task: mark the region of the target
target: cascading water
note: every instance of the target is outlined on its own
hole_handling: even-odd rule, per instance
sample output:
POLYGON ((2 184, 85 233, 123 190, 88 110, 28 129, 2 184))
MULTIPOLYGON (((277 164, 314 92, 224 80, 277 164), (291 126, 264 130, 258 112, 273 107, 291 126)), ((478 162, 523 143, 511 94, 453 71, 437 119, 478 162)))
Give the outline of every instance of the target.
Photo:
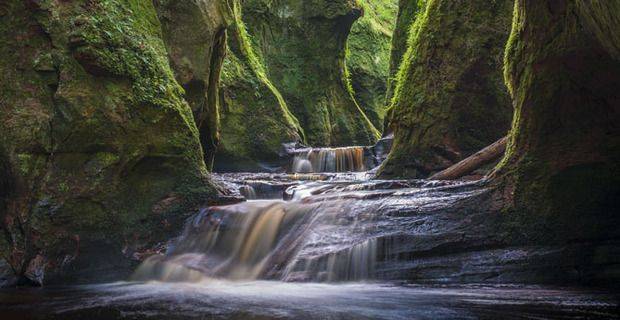
MULTIPOLYGON (((334 175, 327 181, 309 181, 291 186, 284 192, 291 201, 275 200, 253 200, 233 205, 206 208, 188 222, 183 232, 170 246, 167 255, 152 257, 143 263, 134 275, 134 280, 193 281, 209 278, 244 279, 276 279, 286 281, 348 281, 373 279, 388 266, 392 251, 386 239, 395 235, 402 234, 417 217, 405 215, 394 215, 384 209, 392 206, 399 210, 402 205, 417 207, 440 203, 446 205, 469 194, 468 192, 452 194, 444 190, 452 185, 427 185, 421 182, 367 181, 356 180, 360 175, 334 175)), ((246 184, 242 184, 239 189, 246 190, 246 184)))
POLYGON ((343 147, 339 148, 310 148, 297 151, 295 153, 292 166, 292 171, 298 173, 329 172, 349 172, 362 171, 366 170, 364 155, 365 152, 364 147, 343 147))
MULTIPOLYGON (((493 241, 492 230, 484 229, 494 217, 475 206, 487 194, 479 184, 417 181, 369 181, 365 173, 316 174, 215 174, 215 179, 242 193, 269 200, 253 200, 232 205, 206 208, 187 221, 184 231, 168 245, 168 253, 147 259, 136 271, 132 281, 107 284, 25 290, 0 291, 0 319, 82 319, 90 317, 110 319, 261 319, 268 320, 297 319, 320 320, 497 319, 518 318, 519 313, 528 318, 547 319, 618 318, 618 296, 584 290, 558 290, 542 286, 488 285, 489 281, 506 283, 526 273, 539 274, 541 264, 558 273, 575 271, 562 266, 564 250, 560 247, 501 247, 501 242, 493 241), (487 282, 483 285, 453 286, 454 282, 487 282), (539 264, 527 270, 533 256, 539 264), (9 315, 1 313, 8 303, 9 315)), ((591 248, 579 248, 587 252, 597 252, 591 248)), ((612 243, 605 251, 615 250, 612 243)))

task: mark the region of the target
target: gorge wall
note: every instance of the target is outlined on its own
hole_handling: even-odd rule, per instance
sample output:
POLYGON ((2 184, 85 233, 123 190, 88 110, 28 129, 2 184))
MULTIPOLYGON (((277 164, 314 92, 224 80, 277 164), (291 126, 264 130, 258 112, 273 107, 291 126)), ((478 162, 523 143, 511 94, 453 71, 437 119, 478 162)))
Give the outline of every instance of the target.
POLYGON ((395 30, 396 13, 399 7, 395 0, 359 0, 363 12, 362 16, 353 24, 347 43, 346 65, 355 99, 376 128, 381 131, 383 127, 383 120, 385 116, 385 93, 387 89, 388 75, 390 59, 392 34, 395 30))
MULTIPOLYGON (((620 41, 616 30, 620 30, 620 19, 612 13, 620 12, 620 3, 616 1, 557 1, 552 4, 533 0, 518 0, 516 4, 512 33, 506 49, 506 79, 512 95, 515 111, 508 150, 494 177, 498 181, 514 220, 512 226, 515 233, 522 237, 539 241, 606 241, 619 238, 618 225, 620 218, 617 213, 620 206, 620 130, 618 126, 620 115, 620 41)), ((596 259, 602 260, 610 255, 602 251, 596 253, 596 259)))
POLYGON ((34 283, 53 282, 68 277, 74 282, 94 274, 104 278, 131 271, 133 259, 139 259, 141 249, 167 239, 171 230, 176 230, 194 208, 217 197, 218 190, 208 177, 200 140, 201 134, 212 139, 216 114, 210 101, 217 72, 222 28, 226 26, 225 13, 206 6, 207 2, 157 1, 157 9, 151 2, 130 0, 72 1, 10 1, 0 3, 0 71, 2 75, 0 109, 0 180, 2 185, 0 215, 4 231, 0 243, 2 255, 20 280, 34 283), (190 23, 200 41, 191 37, 171 36, 187 29, 190 23), (199 132, 192 114, 192 106, 199 122, 199 132))
POLYGON ((258 56, 242 19, 243 10, 240 2, 233 2, 234 22, 227 31, 228 35, 228 52, 224 64, 222 75, 222 89, 220 97, 220 112, 222 124, 221 144, 218 150, 215 171, 247 171, 266 170, 261 167, 261 163, 276 164, 282 160, 279 156, 283 143, 303 141, 304 132, 297 119, 289 109, 288 105, 280 92, 267 76, 267 72, 262 59, 258 56))
POLYGON ((509 33, 513 1, 450 1, 434 0, 427 3, 424 11, 416 18, 411 30, 409 46, 398 71, 391 113, 391 126, 395 133, 392 151, 380 169, 379 176, 418 178, 427 176, 431 173, 445 168, 493 142, 507 133, 512 113, 510 102, 502 77, 503 51, 509 33))
POLYGON ((362 10, 350 1, 283 1, 275 2, 260 0, 243 1, 243 20, 256 47, 256 51, 265 64, 267 76, 282 94, 291 112, 296 116, 305 132, 305 142, 314 146, 367 145, 375 142, 379 134, 353 97, 352 91, 347 79, 345 64, 345 49, 348 35, 355 20, 359 18, 362 10))
POLYGON ((283 143, 299 141, 304 144, 318 146, 364 145, 372 144, 379 134, 375 128, 381 128, 385 111, 384 100, 390 50, 390 42, 396 8, 394 0, 374 1, 363 1, 355 5, 348 1, 306 3, 288 2, 250 1, 234 1, 235 20, 229 30, 228 54, 224 63, 221 100, 222 142, 217 155, 216 171, 261 171, 282 164, 281 150, 283 143))
MULTIPOLYGON (((386 87, 385 100, 385 106, 391 105, 391 101, 393 96, 397 72, 402 62, 402 59, 407 50, 407 45, 410 38, 410 31, 415 20, 421 13, 425 11, 426 0, 399 0, 398 5, 398 11, 395 23, 395 26, 392 38, 388 76, 386 87)), ((387 128, 390 121, 388 115, 384 122, 385 125, 384 134, 391 129, 387 128)))

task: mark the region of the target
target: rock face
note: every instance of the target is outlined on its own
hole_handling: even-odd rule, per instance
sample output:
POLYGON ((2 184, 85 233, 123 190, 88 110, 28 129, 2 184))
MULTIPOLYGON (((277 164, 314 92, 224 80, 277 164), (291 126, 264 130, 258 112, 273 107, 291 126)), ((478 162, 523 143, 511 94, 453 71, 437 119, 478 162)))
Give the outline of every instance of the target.
POLYGON ((513 1, 453 1, 435 0, 428 2, 425 13, 417 18, 412 28, 411 40, 397 76, 392 118, 392 125, 395 134, 393 150, 379 173, 385 177, 424 177, 433 172, 443 169, 495 141, 506 134, 512 114, 510 103, 502 78, 502 64, 503 50, 509 31, 513 1))
MULTIPOLYGON (((620 101, 618 93, 620 89, 620 21, 613 13, 620 11, 620 4, 616 1, 558 1, 548 4, 533 0, 520 0, 516 3, 513 29, 506 50, 506 78, 514 101, 515 118, 506 155, 494 177, 500 182, 514 219, 514 228, 525 237, 534 237, 547 242, 561 240, 577 241, 618 239, 620 234, 618 230, 620 199, 620 101)), ((599 250, 594 259, 602 259, 611 253, 599 250)))
POLYGON ((365 0, 359 1, 362 6, 363 14, 353 25, 347 44, 347 52, 346 63, 355 99, 376 128, 382 130, 385 113, 385 95, 387 88, 388 71, 389 67, 392 34, 398 8, 397 0, 365 0))
MULTIPOLYGON (((0 217, 4 231, 0 244, 0 250, 17 276, 39 284, 67 279, 72 282, 90 279, 118 278, 118 274, 129 271, 132 263, 127 257, 137 258, 140 249, 168 238, 170 230, 179 225, 195 206, 215 198, 218 192, 208 177, 197 130, 191 110, 171 69, 163 39, 167 39, 177 76, 187 88, 188 99, 199 115, 203 115, 204 88, 210 88, 218 65, 189 56, 192 46, 180 38, 164 37, 155 7, 149 1, 117 0, 79 2, 65 1, 23 1, 11 0, 0 3, 0 71, 3 75, 0 84, 0 217)), ((170 34, 184 28, 171 25, 177 18, 168 16, 165 8, 160 13, 165 21, 164 34, 170 34)), ((204 40, 220 39, 212 29, 204 40)), ((189 9, 178 14, 189 14, 189 9)))
POLYGON ((361 15, 361 9, 348 0, 330 1, 305 1, 289 0, 276 2, 263 0, 249 0, 243 2, 243 19, 250 35, 257 49, 257 53, 264 63, 267 76, 282 94, 289 108, 299 121, 304 130, 307 144, 316 146, 370 144, 375 142, 379 134, 355 100, 347 78, 345 64, 345 51, 346 43, 352 24, 361 15))
POLYGON ((265 171, 261 163, 277 164, 280 160, 279 155, 283 144, 302 140, 303 132, 296 117, 290 111, 287 104, 279 91, 267 77, 264 65, 257 55, 247 33, 245 25, 242 20, 242 13, 240 3, 234 2, 234 23, 228 30, 228 52, 223 66, 220 108, 222 126, 221 143, 219 147, 215 165, 215 171, 265 171))
POLYGON ((186 99, 193 111, 194 118, 200 134, 201 143, 204 151, 206 164, 211 167, 216 150, 219 144, 219 120, 218 93, 220 73, 226 50, 226 28, 232 21, 232 11, 227 0, 197 0, 191 1, 169 0, 155 0, 154 3, 157 10, 163 33, 163 37, 177 82, 183 86, 186 99))
MULTIPOLYGON (((425 8, 426 0, 399 0, 398 7, 398 12, 392 39, 389 67, 389 75, 387 83, 387 91, 385 95, 385 105, 390 106, 395 85, 396 76, 403 57, 407 49, 407 44, 410 34, 411 27, 415 21, 416 18, 422 13, 425 8)), ((389 124, 389 119, 386 119, 385 123, 389 124)))

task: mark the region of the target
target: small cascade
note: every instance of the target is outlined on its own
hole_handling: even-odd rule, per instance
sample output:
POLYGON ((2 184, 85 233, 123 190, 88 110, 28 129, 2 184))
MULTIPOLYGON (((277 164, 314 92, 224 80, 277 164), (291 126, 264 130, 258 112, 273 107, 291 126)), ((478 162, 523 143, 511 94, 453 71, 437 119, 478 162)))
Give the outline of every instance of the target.
POLYGON ((251 185, 249 185, 245 184, 247 185, 242 185, 239 189, 240 194, 243 195, 246 199, 250 200, 257 199, 257 194, 255 188, 251 185))
POLYGON ((236 279, 255 279, 274 273, 273 269, 285 262, 298 243, 303 228, 312 217, 315 206, 309 205, 301 205, 279 201, 256 200, 225 207, 212 207, 202 212, 186 224, 185 230, 170 249, 166 257, 158 256, 153 257, 144 262, 134 275, 135 280, 155 279, 165 281, 197 281, 197 276, 236 279))
POLYGON ((146 260, 134 274, 133 280, 185 281, 195 282, 207 278, 222 278, 239 280, 274 279, 289 281, 309 280, 316 281, 352 281, 372 278, 377 255, 375 240, 364 239, 357 220, 341 216, 350 209, 344 202, 332 201, 326 208, 321 202, 285 201, 256 200, 234 205, 206 209, 187 223, 183 233, 170 247, 166 256, 155 256, 146 260), (302 248, 322 248, 308 256, 302 248))
MULTIPOLYGON (((410 263, 397 261, 403 256, 406 260, 410 251, 409 230, 434 233, 434 225, 444 223, 441 217, 433 218, 455 202, 481 191, 475 185, 435 182, 357 180, 354 174, 334 174, 334 180, 300 182, 293 180, 279 180, 277 186, 291 185, 285 192, 287 200, 253 200, 231 205, 205 208, 187 222, 181 235, 170 242, 166 254, 149 257, 134 273, 133 280, 183 281, 195 282, 215 278, 239 280, 274 279, 285 281, 355 281, 395 276, 402 270, 406 271, 410 263)), ((246 185, 240 189, 248 198, 255 196, 270 196, 269 192, 258 192, 261 182, 248 177, 236 176, 237 182, 246 185)))
POLYGON ((364 147, 342 147, 340 148, 310 148, 297 151, 295 153, 292 166, 292 171, 296 173, 338 172, 353 172, 366 170, 364 155, 365 152, 364 147))

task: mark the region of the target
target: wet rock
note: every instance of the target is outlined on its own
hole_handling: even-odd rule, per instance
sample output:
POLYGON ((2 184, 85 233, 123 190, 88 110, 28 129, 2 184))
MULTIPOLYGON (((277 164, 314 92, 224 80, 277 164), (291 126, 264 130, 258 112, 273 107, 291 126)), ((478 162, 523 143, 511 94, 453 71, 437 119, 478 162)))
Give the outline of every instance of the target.
MULTIPOLYGON (((72 2, 26 1, 8 0, 0 5, 6 14, 0 22, 0 72, 4 75, 0 85, 0 215, 3 231, 0 241, 0 251, 18 277, 38 284, 55 282, 62 278, 68 283, 106 278, 111 279, 133 268, 131 259, 122 253, 124 247, 148 247, 163 240, 202 204, 216 198, 219 190, 208 178, 200 143, 200 136, 182 88, 175 79, 168 56, 176 56, 176 52, 168 52, 162 34, 162 25, 152 2, 92 1, 79 6, 72 2)), ((166 19, 166 27, 176 22, 166 19)))

